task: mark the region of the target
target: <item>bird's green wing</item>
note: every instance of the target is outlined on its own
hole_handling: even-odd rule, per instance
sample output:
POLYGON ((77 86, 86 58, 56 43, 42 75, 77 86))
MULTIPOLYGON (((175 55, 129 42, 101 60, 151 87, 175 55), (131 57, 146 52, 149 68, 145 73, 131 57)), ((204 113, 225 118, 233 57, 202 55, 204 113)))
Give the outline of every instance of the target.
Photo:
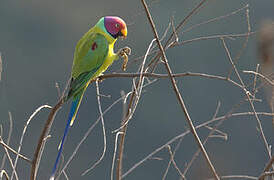
POLYGON ((74 60, 72 70, 72 78, 71 80, 69 93, 67 99, 71 97, 76 95, 80 90, 86 86, 89 81, 93 79, 95 74, 102 65, 106 59, 108 53, 109 47, 109 45, 106 39, 103 35, 96 33, 90 33, 89 35, 85 34, 81 40, 80 39, 75 49, 74 60))

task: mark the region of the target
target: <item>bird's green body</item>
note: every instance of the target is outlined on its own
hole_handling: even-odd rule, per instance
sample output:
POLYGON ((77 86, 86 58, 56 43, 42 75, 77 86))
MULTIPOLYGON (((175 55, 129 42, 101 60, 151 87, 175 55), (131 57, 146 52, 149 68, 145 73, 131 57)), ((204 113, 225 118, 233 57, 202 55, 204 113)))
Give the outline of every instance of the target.
POLYGON ((88 31, 84 35, 78 42, 75 49, 73 62, 71 74, 71 78, 68 95, 65 99, 65 101, 72 99, 71 107, 68 119, 63 138, 59 146, 59 149, 50 180, 54 180, 55 175, 57 168, 58 162, 60 158, 63 147, 64 142, 70 126, 72 126, 74 121, 82 99, 85 91, 89 84, 89 82, 95 79, 105 71, 113 62, 115 60, 119 58, 118 54, 114 53, 114 44, 119 36, 127 37, 127 28, 125 22, 121 18, 112 16, 107 16, 100 19, 95 26, 88 31))
POLYGON ((90 81, 96 78, 106 70, 113 62, 115 60, 119 58, 119 56, 113 52, 113 47, 116 40, 109 35, 104 32, 100 26, 100 20, 99 25, 92 28, 79 40, 77 44, 75 49, 74 58, 71 77, 70 90, 66 99, 74 98, 72 99, 79 99, 78 107, 76 107, 74 116, 72 118, 70 125, 72 125, 74 121, 76 115, 82 98, 75 98, 78 96, 83 96, 84 93, 90 81))

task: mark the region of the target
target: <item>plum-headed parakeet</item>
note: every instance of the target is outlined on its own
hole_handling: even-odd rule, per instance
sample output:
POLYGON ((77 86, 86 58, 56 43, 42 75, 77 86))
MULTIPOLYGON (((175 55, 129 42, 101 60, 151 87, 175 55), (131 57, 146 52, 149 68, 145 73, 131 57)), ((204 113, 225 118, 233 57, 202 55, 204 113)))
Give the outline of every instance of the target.
POLYGON ((72 102, 70 111, 64 134, 62 140, 60 144, 58 153, 51 176, 50 180, 54 179, 57 168, 58 163, 60 158, 66 136, 68 132, 69 127, 73 124, 82 99, 84 93, 89 84, 90 81, 96 79, 100 75, 117 59, 125 53, 127 54, 130 53, 130 49, 126 48, 122 50, 115 54, 113 48, 118 37, 127 37, 127 27, 125 23, 121 18, 114 16, 107 16, 101 18, 94 27, 91 28, 78 42, 75 49, 71 75, 70 85, 68 94, 64 101, 66 101, 72 98, 72 102))

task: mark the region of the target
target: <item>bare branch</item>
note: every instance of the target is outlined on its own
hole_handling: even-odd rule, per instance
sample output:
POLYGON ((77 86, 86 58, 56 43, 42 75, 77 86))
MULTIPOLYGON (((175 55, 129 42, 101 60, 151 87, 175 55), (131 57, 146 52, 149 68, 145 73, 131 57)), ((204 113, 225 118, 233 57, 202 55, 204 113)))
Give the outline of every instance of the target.
MULTIPOLYGON (((257 83, 256 85, 257 81, 257 76, 255 73, 253 83, 253 94, 254 98, 256 98, 255 94, 256 96, 256 87, 257 83)), ((259 64, 257 64, 256 69, 256 73, 258 73, 259 69, 259 64)))
POLYGON ((45 124, 41 134, 39 138, 37 146, 33 157, 31 171, 30 180, 36 180, 37 171, 38 171, 39 164, 42 154, 44 146, 46 141, 45 141, 48 136, 50 130, 56 114, 63 104, 64 102, 64 97, 62 97, 52 109, 48 116, 48 118, 45 124))
POLYGON ((4 176, 6 179, 7 180, 9 180, 9 177, 6 171, 5 170, 1 170, 0 174, 0 178, 1 180, 4 176))
POLYGON ((1 137, 0 135, 0 144, 5 148, 10 151, 24 160, 30 163, 32 162, 30 159, 25 156, 21 154, 20 154, 5 143, 1 137))
POLYGON ((0 51, 0 83, 2 79, 3 66, 2 55, 0 51))
POLYGON ((274 175, 274 171, 270 171, 272 172, 264 172, 261 176, 260 174, 259 180, 263 180, 266 176, 273 176, 274 175))
POLYGON ((213 18, 201 23, 191 26, 182 32, 183 33, 185 33, 191 31, 191 30, 196 28, 202 25, 203 25, 213 22, 219 21, 219 20, 227 18, 233 15, 235 15, 240 12, 249 7, 249 4, 246 4, 246 5, 240 8, 225 15, 213 18))
POLYGON ((225 176, 221 176, 222 179, 246 179, 253 180, 257 180, 257 177, 245 175, 229 175, 225 176))
MULTIPOLYGON (((19 180, 19 178, 16 171, 14 167, 14 165, 10 156, 9 151, 8 153, 8 148, 7 147, 9 146, 3 146, 8 159, 13 171, 14 171, 15 177, 16 180, 19 180)), ((1 136, 0 137, 0 142, 3 142, 3 140, 1 136)), ((1 143, 2 145, 4 144, 2 143, 1 143)), ((9 150, 11 150, 10 148, 9 150)))
MULTIPOLYGON (((38 107, 30 117, 27 121, 25 125, 21 136, 20 141, 17 152, 17 156, 16 156, 14 164, 14 168, 16 168, 19 156, 19 154, 21 150, 21 148, 23 144, 24 135, 25 135, 27 128, 29 124, 35 115, 39 112, 44 108, 48 108, 51 109, 52 107, 48 105, 43 105, 39 107, 38 107)), ((14 172, 12 172, 11 179, 13 178, 14 172)))
MULTIPOLYGON (((182 28, 190 18, 202 8, 206 1, 207 0, 201 0, 191 11, 178 25, 175 29, 175 32, 178 32, 180 28, 182 28)), ((159 50, 156 55, 151 61, 148 65, 149 68, 154 62, 154 67, 151 69, 154 70, 156 65, 157 64, 160 57, 161 57, 161 53, 159 50)), ((175 35, 173 32, 169 37, 164 45, 165 50, 168 46, 170 42, 175 35)))
MULTIPOLYGON (((173 154, 173 158, 174 157, 176 153, 180 146, 183 139, 183 137, 179 139, 178 143, 177 143, 175 148, 172 154, 173 154)), ((170 158, 168 165, 164 174, 162 178, 162 180, 165 180, 169 169, 172 162, 171 163, 171 159, 170 158)))
POLYGON ((170 155, 170 159, 175 168, 179 174, 181 178, 181 179, 185 180, 185 176, 184 175, 179 168, 176 163, 174 159, 173 153, 172 153, 170 145, 168 145, 167 148, 170 155))
MULTIPOLYGON (((13 125, 12 115, 10 111, 8 112, 9 116, 9 121, 10 123, 8 136, 6 145, 8 146, 9 144, 12 133, 13 125)), ((4 165, 5 165, 6 155, 5 153, 2 159, 2 163, 0 169, 3 169, 4 165)), ((1 128, 1 132, 0 136, 2 136, 2 130, 1 128)), ((2 126, 1 127, 2 129, 2 126)))
POLYGON ((221 38, 223 46, 225 50, 229 60, 239 80, 242 86, 246 96, 253 111, 259 128, 259 131, 263 140, 267 153, 270 159, 271 157, 271 150, 269 146, 263 131, 261 123, 259 118, 256 112, 253 102, 250 97, 251 93, 248 91, 247 91, 245 87, 246 87, 236 67, 232 59, 229 51, 224 39, 222 38, 221 38))
POLYGON ((121 131, 122 132, 120 141, 119 146, 119 151, 117 163, 116 178, 117 180, 121 180, 122 176, 122 164, 123 158, 124 144, 126 133, 127 128, 129 120, 131 119, 137 107, 144 85, 144 79, 143 72, 144 74, 147 70, 146 68, 145 70, 145 65, 147 57, 147 55, 149 52, 152 46, 155 39, 153 39, 150 44, 147 50, 146 54, 142 63, 139 69, 140 73, 139 79, 136 87, 135 82, 133 78, 133 84, 132 93, 129 102, 127 112, 125 117, 122 121, 121 124, 122 126, 118 129, 113 132, 121 131))
POLYGON ((259 76, 265 80, 269 85, 274 86, 274 81, 271 80, 262 74, 257 72, 244 70, 243 72, 246 73, 253 74, 259 76))
POLYGON ((194 137, 206 160, 215 178, 215 179, 219 180, 220 179, 216 172, 216 171, 213 165, 210 160, 208 155, 197 133, 190 117, 187 110, 184 102, 176 84, 175 80, 172 76, 172 72, 170 67, 163 47, 159 39, 158 34, 153 21, 151 15, 147 6, 145 0, 142 0, 142 3, 146 11, 147 17, 149 21, 151 26, 157 43, 161 52, 161 55, 164 61, 164 64, 168 73, 170 79, 173 87, 173 89, 176 95, 182 109, 186 118, 187 122, 194 137))
POLYGON ((118 136, 122 134, 122 132, 117 132, 115 138, 116 136, 115 141, 115 143, 113 157, 112 163, 111 174, 111 180, 113 180, 114 167, 115 163, 117 148, 118 140, 118 136))
POLYGON ((106 140, 106 132, 104 122, 103 114, 101 104, 100 96, 100 92, 98 82, 98 78, 96 81, 96 85, 97 99, 98 105, 100 116, 101 121, 102 125, 103 136, 104 146, 102 154, 98 160, 89 168, 82 173, 81 175, 83 176, 87 173, 93 169, 101 162, 104 157, 106 150, 107 143, 106 140))
MULTIPOLYGON (((193 156, 189 163, 187 163, 187 165, 183 173, 184 176, 186 176, 186 174, 191 166, 192 166, 193 163, 199 155, 201 151, 199 150, 201 149, 198 149, 193 156)), ((206 138, 203 142, 203 145, 205 145, 209 139, 209 138, 214 132, 217 128, 217 126, 213 127, 215 128, 211 128, 211 130, 207 137, 206 138)), ((213 119, 215 119, 219 111, 221 103, 220 105, 220 102, 218 102, 216 110, 212 118, 213 119)), ((204 126, 207 127, 208 127, 208 125, 204 126)))
MULTIPOLYGON (((245 40, 242 46, 238 52, 234 60, 234 63, 237 63, 241 56, 248 43, 249 38, 251 30, 250 20, 249 15, 249 10, 248 5, 246 9, 246 14, 247 28, 247 32, 245 40)), ((232 66, 228 74, 228 77, 230 77, 233 69, 232 66)))
MULTIPOLYGON (((174 137, 158 148, 156 149, 141 160, 140 161, 136 163, 123 174, 122 178, 126 177, 128 175, 138 167, 155 155, 157 153, 165 148, 166 146, 171 144, 181 138, 189 134, 190 132, 190 130, 188 130, 174 137)), ((252 112, 242 112, 240 113, 228 113, 227 115, 218 117, 213 119, 209 121, 207 121, 201 124, 196 126, 195 129, 198 129, 206 126, 212 123, 224 120, 232 117, 243 116, 250 115, 248 116, 252 116, 256 113, 252 112)), ((257 115, 269 116, 273 117, 274 115, 274 113, 259 112, 255 112, 257 113, 257 115)))
POLYGON ((263 172, 258 179, 259 180, 263 180, 265 176, 264 175, 265 171, 266 172, 273 166, 274 162, 274 156, 272 156, 272 157, 266 165, 263 171, 263 172))

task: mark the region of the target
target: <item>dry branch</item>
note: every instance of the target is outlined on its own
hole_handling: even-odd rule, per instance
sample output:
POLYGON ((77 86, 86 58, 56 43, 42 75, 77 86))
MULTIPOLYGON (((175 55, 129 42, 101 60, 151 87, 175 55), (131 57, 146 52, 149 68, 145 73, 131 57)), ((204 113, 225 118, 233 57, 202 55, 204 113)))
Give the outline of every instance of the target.
POLYGON ((39 165, 39 164, 42 154, 43 149, 47 138, 53 122, 56 114, 63 104, 64 102, 64 97, 60 98, 56 105, 52 108, 47 120, 44 126, 41 134, 39 138, 38 142, 33 158, 32 162, 31 171, 30 180, 36 180, 37 173, 39 165))
POLYGON ((215 179, 219 180, 220 179, 213 165, 210 160, 208 155, 197 133, 195 128, 189 115, 186 107, 181 95, 179 91, 176 83, 174 77, 172 77, 172 72, 170 67, 163 47, 159 39, 157 31, 151 15, 148 8, 146 3, 145 0, 142 0, 142 3, 146 11, 147 17, 149 21, 151 26, 157 43, 161 52, 161 55, 163 59, 164 63, 173 87, 173 89, 175 93, 179 103, 183 111, 186 118, 187 122, 194 137, 206 160, 215 178, 215 179))

